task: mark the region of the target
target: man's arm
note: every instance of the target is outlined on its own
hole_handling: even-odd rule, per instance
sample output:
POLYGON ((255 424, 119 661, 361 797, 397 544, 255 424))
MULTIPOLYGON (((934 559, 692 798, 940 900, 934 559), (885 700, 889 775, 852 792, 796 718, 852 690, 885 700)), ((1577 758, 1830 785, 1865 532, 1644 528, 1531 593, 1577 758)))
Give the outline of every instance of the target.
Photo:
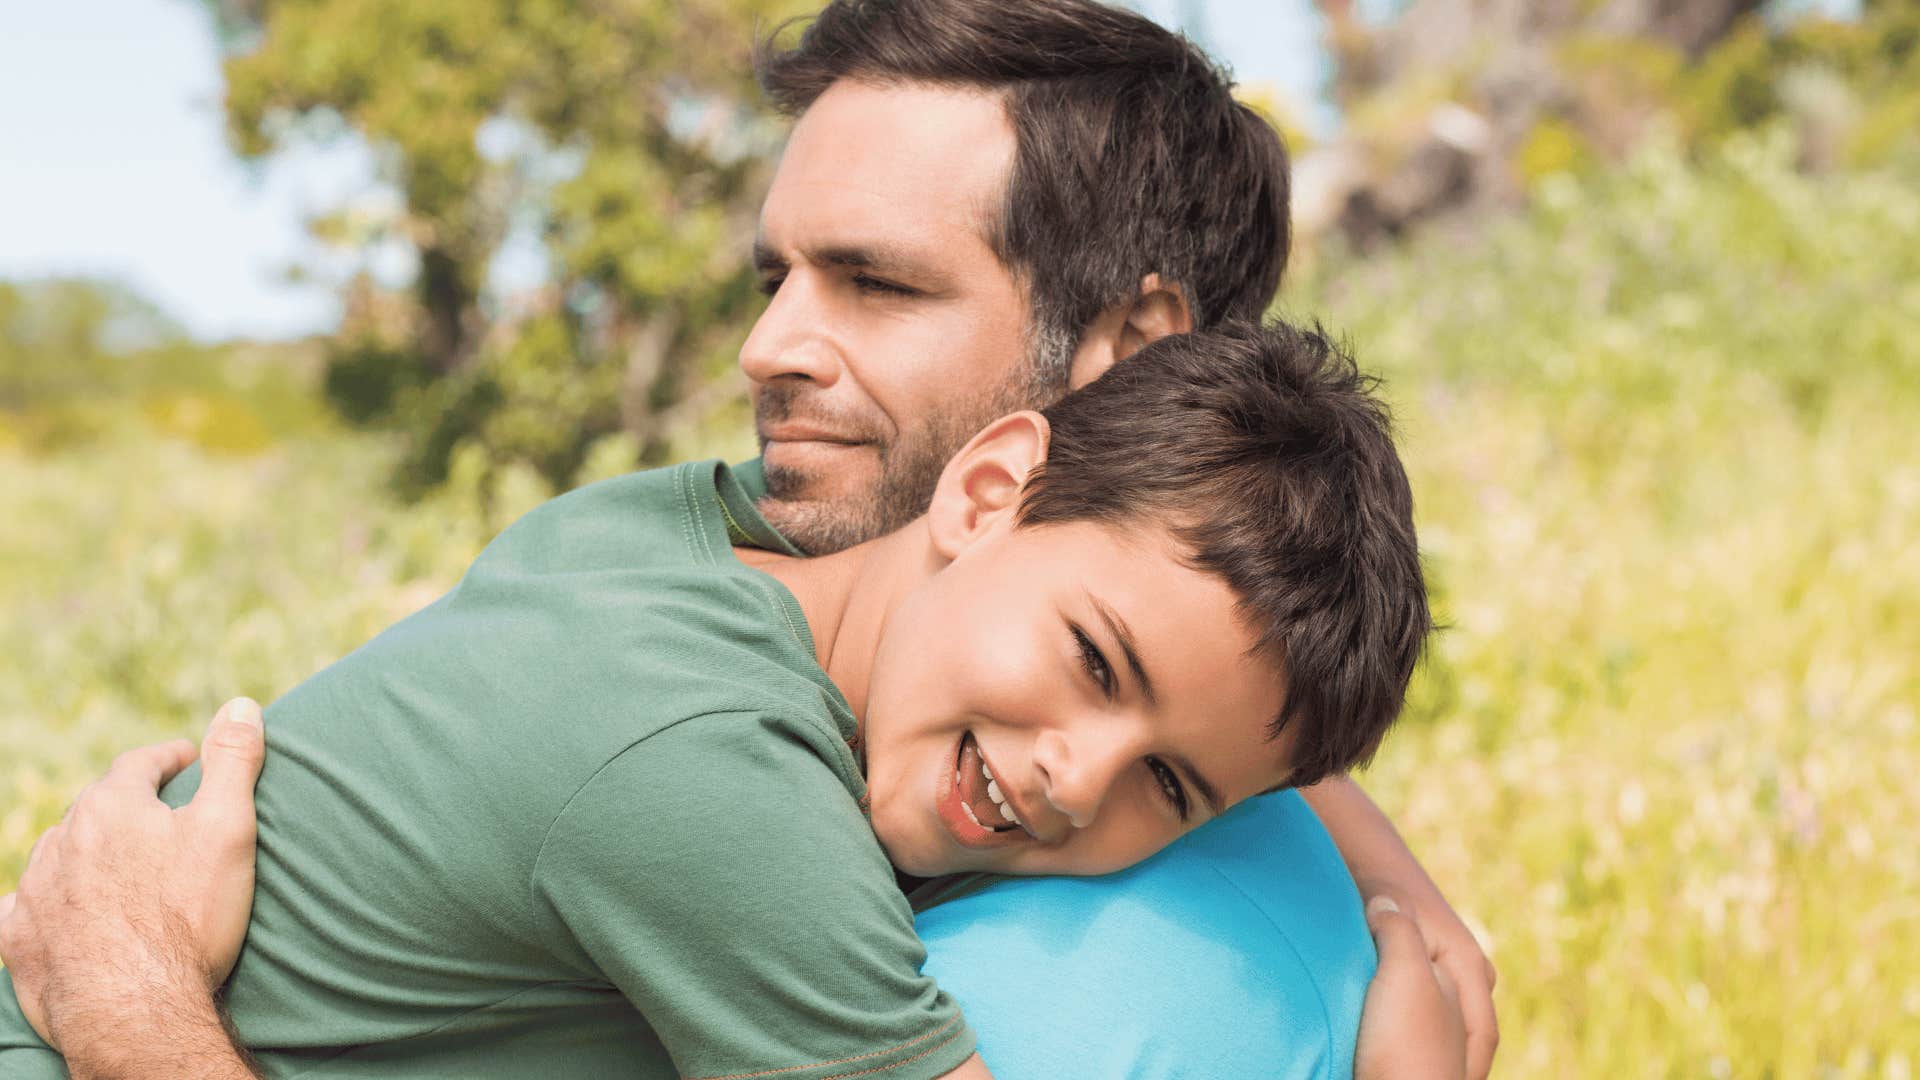
MULTIPOLYGON (((160 786, 194 759, 190 743, 168 744, 125 755, 36 847, 17 896, 0 897, 0 961, 9 965, 23 1009, 44 1038, 67 1054, 75 1077, 117 1075, 137 1061, 140 1075, 233 1078, 257 1076, 223 1025, 214 994, 240 949, 251 904, 254 831, 252 789, 265 755, 257 706, 240 700, 216 717, 202 750, 205 778, 192 803, 175 812, 154 797, 160 786)), ((1378 899, 1391 893, 1416 906, 1425 892, 1426 919, 1440 925, 1458 920, 1370 799, 1343 778, 1304 792, 1343 852, 1369 904, 1369 922, 1379 943, 1380 973, 1368 990, 1356 1076, 1458 1075, 1435 1066, 1443 1058, 1459 1060, 1458 1040, 1424 1037, 1472 1015, 1453 969, 1466 957, 1482 964, 1481 997, 1487 999, 1492 972, 1462 924, 1457 933, 1469 944, 1447 963, 1423 924, 1378 899)), ((1485 1027, 1474 1076, 1484 1076, 1494 1043, 1490 1000, 1485 1000, 1485 1027)), ((990 1074, 976 1054, 946 1076, 952 1080, 981 1080, 990 1074)))
POLYGON ((265 757, 259 706, 239 698, 217 714, 199 751, 204 779, 193 801, 176 811, 157 799, 159 788, 196 759, 195 747, 184 740, 125 753, 37 843, 16 893, 0 897, 0 953, 25 1017, 39 1035, 63 1054, 75 1080, 124 1076, 241 1080, 259 1075, 233 1040, 217 1005, 216 994, 238 955, 252 902, 255 829, 251 792, 265 757))
MULTIPOLYGON (((126 1076, 244 1080, 259 1075, 222 1019, 215 992, 239 953, 251 904, 255 834, 253 791, 265 754, 258 707, 243 699, 229 704, 215 720, 201 752, 203 780, 191 803, 176 812, 155 798, 160 787, 195 759, 192 745, 181 741, 125 754, 103 780, 87 789, 62 821, 37 844, 18 894, 0 897, 0 956, 14 977, 22 1011, 39 1035, 65 1054, 75 1080, 126 1076)), ((977 1053, 940 1080, 992 1080, 977 1053)))
MULTIPOLYGON (((1404 947, 1402 927, 1391 929, 1397 947, 1389 949, 1383 936, 1377 983, 1392 983, 1394 1007, 1383 1016, 1371 992, 1363 1015, 1362 1058, 1375 1047, 1402 1041, 1389 1037, 1400 1024, 1417 1027, 1408 1016, 1438 1008, 1456 1011, 1466 1033, 1466 1076, 1474 1080, 1486 1080, 1499 1039, 1492 994, 1496 972, 1476 939, 1417 861, 1388 819, 1352 779, 1340 775, 1301 791, 1338 847, 1376 923, 1381 922, 1373 902, 1382 897, 1391 898, 1393 911, 1412 918, 1414 938, 1425 946, 1425 956, 1404 947), (1368 1038, 1385 1026, 1386 1035, 1368 1038)), ((1362 1061, 1356 1071, 1366 1075, 1362 1061)))

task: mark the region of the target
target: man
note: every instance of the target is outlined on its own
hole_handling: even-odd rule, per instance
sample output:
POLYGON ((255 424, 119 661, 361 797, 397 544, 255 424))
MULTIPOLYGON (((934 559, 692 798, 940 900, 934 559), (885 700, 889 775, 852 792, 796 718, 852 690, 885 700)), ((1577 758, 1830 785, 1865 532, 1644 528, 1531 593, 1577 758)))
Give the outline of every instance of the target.
MULTIPOLYGON (((1025 5, 914 1, 829 5, 796 48, 762 57, 761 78, 777 105, 800 116, 765 206, 755 255, 770 302, 740 355, 755 388, 766 484, 763 513, 802 548, 821 554, 886 531, 919 513, 946 458, 987 418, 1087 383, 1149 341, 1199 325, 1256 315, 1270 301, 1284 266, 1287 238, 1285 161, 1273 132, 1230 98, 1227 85, 1190 46, 1136 15, 1080 0, 1025 5)), ((0 922, 0 938, 37 941, 35 969, 17 972, 23 994, 44 995, 48 1012, 130 994, 128 983, 149 980, 139 999, 168 1003, 126 1012, 122 1029, 98 1037, 142 1039, 186 1054, 217 1051, 218 1017, 205 988, 221 964, 193 947, 219 936, 206 928, 112 938, 114 926, 151 926, 156 913, 194 911, 188 922, 232 920, 219 889, 154 897, 129 887, 159 853, 206 863, 210 886, 247 880, 246 760, 208 765, 207 801, 187 817, 163 819, 135 795, 182 747, 135 755, 75 808, 75 825, 44 842, 38 857, 55 864, 38 879, 118 883, 128 918, 92 927, 92 938, 43 907, 0 922), (98 821, 147 832, 138 852, 122 848, 92 827, 98 821)), ((1306 793, 1369 900, 1391 896, 1411 920, 1378 914, 1383 961, 1363 1024, 1362 1071, 1404 1076, 1393 1025, 1409 1010, 1455 1010, 1468 1031, 1467 1074, 1484 1076, 1495 1046, 1490 964, 1383 817, 1351 781, 1337 778, 1306 793)), ((256 728, 221 723, 209 739, 255 747, 256 728)))

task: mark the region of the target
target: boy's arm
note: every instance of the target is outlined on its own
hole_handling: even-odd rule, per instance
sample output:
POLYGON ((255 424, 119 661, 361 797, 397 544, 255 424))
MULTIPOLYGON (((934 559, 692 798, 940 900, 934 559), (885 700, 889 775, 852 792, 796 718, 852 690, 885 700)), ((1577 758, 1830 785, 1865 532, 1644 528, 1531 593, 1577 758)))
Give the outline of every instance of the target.
MULTIPOLYGON (((1474 1080, 1485 1080, 1499 1039, 1492 994, 1496 972, 1480 945, 1409 850, 1389 820, 1351 778, 1339 775, 1301 791, 1335 842, 1365 901, 1388 895, 1413 919, 1426 946, 1427 962, 1449 982, 1466 1034, 1466 1075, 1474 1080)), ((1383 949, 1378 980, 1413 981, 1431 978, 1420 959, 1402 951, 1389 956, 1383 949)), ((1375 1016, 1371 999, 1363 1023, 1368 1031, 1397 1020, 1375 1016)))
POLYGON ((8 1074, 89 1077, 128 1076, 241 1080, 258 1075, 230 1038, 214 994, 238 955, 251 905, 255 829, 250 794, 265 756, 258 706, 237 700, 214 719, 202 749, 204 781, 194 801, 176 811, 156 798, 161 785, 195 759, 194 746, 182 741, 124 754, 37 844, 16 893, 0 897, 0 958, 12 987, 0 980, 0 1018, 16 1028, 23 1022, 67 1056, 64 1068, 45 1049, 10 1044, 4 1053, 8 1074))
POLYGON ((957 1068, 945 1074, 938 1080, 992 1080, 992 1076, 980 1056, 976 1053, 971 1056, 957 1068))
POLYGON ((975 1040, 957 1004, 922 969, 925 954, 891 867, 846 782, 853 767, 838 733, 824 724, 745 711, 706 713, 672 724, 617 752, 569 795, 548 828, 530 875, 530 906, 539 940, 558 964, 606 979, 640 1012, 679 1072, 691 1076, 779 1075, 782 1080, 821 1080, 855 1074, 882 1080, 937 1080, 967 1066, 975 1040))

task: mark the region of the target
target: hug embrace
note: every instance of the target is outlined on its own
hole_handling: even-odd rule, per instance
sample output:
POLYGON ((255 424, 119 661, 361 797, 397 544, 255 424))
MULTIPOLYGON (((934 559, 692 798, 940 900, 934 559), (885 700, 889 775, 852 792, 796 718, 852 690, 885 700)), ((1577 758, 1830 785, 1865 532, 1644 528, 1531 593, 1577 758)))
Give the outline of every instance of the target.
POLYGON ((744 466, 697 462, 603 481, 542 505, 495 538, 452 591, 271 703, 229 705, 200 755, 175 744, 127 754, 40 844, 16 895, 0 902, 0 1076, 646 1076, 651 1077, 1484 1076, 1494 1048, 1490 966, 1393 830, 1344 773, 1371 757, 1397 714, 1430 626, 1406 480, 1375 385, 1319 330, 1263 321, 1289 247, 1286 160, 1278 138, 1192 45, 1137 15, 1089 1, 840 0, 757 58, 762 86, 796 122, 763 208, 754 255, 768 303, 743 348, 763 456, 744 466))

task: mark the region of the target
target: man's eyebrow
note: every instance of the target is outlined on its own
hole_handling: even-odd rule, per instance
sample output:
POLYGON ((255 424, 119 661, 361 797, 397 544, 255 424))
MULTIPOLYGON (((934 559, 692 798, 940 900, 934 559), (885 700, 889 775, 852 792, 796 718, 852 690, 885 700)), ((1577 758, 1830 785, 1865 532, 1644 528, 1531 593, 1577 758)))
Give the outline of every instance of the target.
MULTIPOLYGON (((1139 656, 1135 640, 1127 624, 1110 605, 1089 593, 1087 598, 1106 623, 1109 631, 1119 643, 1127 663, 1148 702, 1157 705, 1157 700, 1152 683, 1139 656)), ((1218 789, 1185 757, 1175 754, 1165 754, 1189 779, 1197 789, 1216 817, 1224 812, 1224 804, 1218 789)))
MULTIPOLYGON (((884 242, 862 242, 858 243, 838 243, 811 249, 803 248, 800 253, 812 264, 889 273, 897 273, 920 277, 941 277, 938 267, 911 250, 898 245, 884 242)), ((756 269, 762 272, 787 269, 789 261, 763 239, 756 239, 753 248, 753 261, 756 269)))
POLYGON ((756 271, 762 274, 789 268, 787 261, 762 239, 756 237, 752 249, 752 263, 756 271))

